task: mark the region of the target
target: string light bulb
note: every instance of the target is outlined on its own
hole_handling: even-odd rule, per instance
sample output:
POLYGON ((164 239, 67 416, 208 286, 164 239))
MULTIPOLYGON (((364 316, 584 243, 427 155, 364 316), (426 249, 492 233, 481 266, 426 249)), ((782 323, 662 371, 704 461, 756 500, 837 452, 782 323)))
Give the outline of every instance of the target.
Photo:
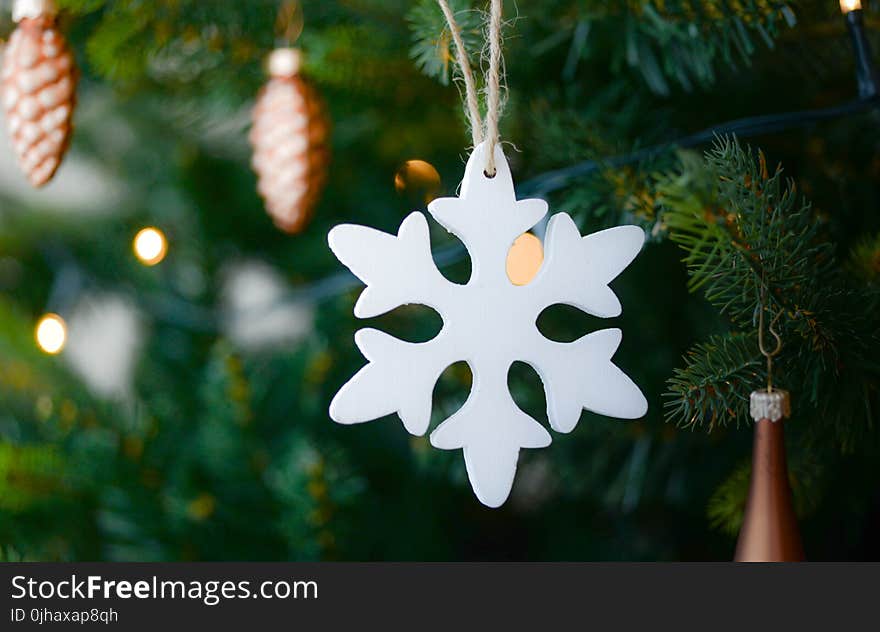
POLYGON ((139 231, 135 237, 133 243, 133 249, 136 256, 145 266, 154 266, 161 262, 165 257, 167 253, 167 240, 163 232, 156 228, 152 227, 148 227, 139 231))
POLYGON ((874 63, 863 12, 861 0, 840 0, 840 5, 850 36, 853 53, 855 60, 857 85, 859 97, 863 100, 875 99, 880 91, 880 73, 874 63))
POLYGON ((37 344, 42 351, 51 355, 55 355, 61 352, 64 348, 67 338, 67 327, 65 321, 57 314, 50 313, 43 316, 38 323, 35 329, 35 337, 37 344))
POLYGON ((406 195, 419 204, 427 204, 437 197, 441 190, 441 176, 433 165, 423 160, 413 159, 405 162, 396 172, 394 178, 394 185, 397 193, 406 195))

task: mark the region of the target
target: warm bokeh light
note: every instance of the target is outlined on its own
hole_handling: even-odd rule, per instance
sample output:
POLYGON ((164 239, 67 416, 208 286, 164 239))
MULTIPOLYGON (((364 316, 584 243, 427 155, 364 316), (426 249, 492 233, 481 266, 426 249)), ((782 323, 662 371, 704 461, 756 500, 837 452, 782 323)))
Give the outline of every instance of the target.
POLYGON ((543 262, 543 245, 540 239, 533 234, 528 232, 519 236, 514 242, 508 254, 507 263, 507 276, 514 285, 526 285, 531 282, 539 270, 543 262))
POLYGON ((397 192, 401 194, 405 194, 426 204, 438 196, 441 189, 441 178, 435 167, 426 161, 414 159, 406 161, 397 171, 394 178, 394 185, 397 192))
POLYGON ((840 0, 840 8, 843 13, 849 13, 849 12, 862 9, 861 0, 840 0))
POLYGON ((167 241, 164 234, 156 228, 150 227, 145 228, 138 232, 134 239, 133 248, 136 256, 144 265, 151 266, 158 264, 164 259, 167 252, 167 241))
POLYGON ((64 320, 59 316, 55 314, 47 314, 38 322, 35 332, 35 338, 38 345, 43 352, 50 354, 56 354, 61 352, 65 345, 67 337, 67 328, 64 320))

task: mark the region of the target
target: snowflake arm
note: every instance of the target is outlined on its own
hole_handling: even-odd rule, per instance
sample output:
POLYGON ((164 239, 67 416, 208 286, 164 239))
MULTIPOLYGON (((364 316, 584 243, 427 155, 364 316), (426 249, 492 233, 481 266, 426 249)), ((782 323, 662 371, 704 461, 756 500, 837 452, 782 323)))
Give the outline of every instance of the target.
POLYGON ((474 383, 468 399, 459 411, 442 423, 430 436, 430 442, 435 447, 443 449, 463 449, 466 468, 475 493, 481 502, 490 507, 498 507, 506 500, 512 487, 520 448, 539 448, 549 446, 552 440, 546 429, 519 408, 512 398, 507 387, 507 367, 502 363, 488 365, 484 363, 474 374, 474 383))
POLYGON ((645 239, 644 231, 639 226, 620 226, 601 231, 582 237, 573 220, 566 213, 557 213, 550 219, 545 240, 546 259, 542 268, 532 283, 531 297, 541 308, 560 303, 571 305, 595 316, 606 318, 618 316, 621 312, 620 301, 607 285, 623 271, 640 251, 645 239))
POLYGON ((367 285, 355 307, 355 317, 366 318, 380 315, 405 304, 422 304, 438 308, 438 297, 444 296, 450 289, 451 284, 440 274, 432 257, 428 227, 425 216, 419 212, 413 212, 402 222, 397 236, 363 226, 348 224, 336 226, 329 232, 328 241, 331 249, 340 261, 367 285))
POLYGON ((516 200, 511 172, 500 146, 495 148, 496 175, 490 179, 483 174, 486 146, 482 144, 475 148, 467 164, 460 197, 437 198, 428 205, 428 210, 437 221, 464 243, 472 262, 472 274, 471 283, 496 283, 509 282, 506 275, 506 263, 507 253, 516 238, 539 222, 547 214, 548 206, 544 200, 536 199, 516 200))
MULTIPOLYGON (((442 334, 427 343, 409 343, 374 329, 360 329, 355 336, 356 343, 368 362, 339 392, 331 403, 330 417, 339 423, 348 424, 361 423, 396 412, 408 431, 416 435, 423 435, 429 425, 433 387, 444 368, 456 360, 444 352, 442 334)), ((455 287, 440 274, 432 257, 427 221, 422 213, 414 212, 403 221, 396 236, 366 227, 354 225, 339 225, 330 232, 328 239, 332 252, 367 286, 359 298, 355 308, 355 315, 362 319, 385 313, 401 305, 416 303, 439 308, 455 287)))
POLYGON ((591 333, 571 343, 558 343, 537 335, 530 349, 523 354, 523 360, 531 365, 538 373, 544 385, 546 397, 548 418, 553 429, 563 433, 571 432, 577 424, 583 409, 604 415, 626 419, 641 418, 647 411, 648 404, 640 390, 630 378, 610 361, 622 340, 622 332, 618 329, 606 329, 591 333))
POLYGON ((441 335, 426 343, 413 343, 402 341, 376 329, 366 328, 358 331, 355 336, 355 342, 369 363, 343 386, 331 402, 330 415, 334 421, 344 424, 362 423, 396 412, 407 430, 414 435, 423 435, 427 430, 430 420, 433 388, 442 371, 456 360, 443 352, 445 345, 441 335))

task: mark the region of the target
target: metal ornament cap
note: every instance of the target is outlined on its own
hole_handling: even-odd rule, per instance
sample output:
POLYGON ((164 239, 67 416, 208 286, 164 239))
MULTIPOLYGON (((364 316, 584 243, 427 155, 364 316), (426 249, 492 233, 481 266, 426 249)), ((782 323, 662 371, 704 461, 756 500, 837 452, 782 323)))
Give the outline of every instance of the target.
POLYGON ((267 64, 268 74, 273 77, 286 78, 296 76, 300 71, 302 64, 302 54, 300 50, 295 48, 277 48, 269 56, 267 64))
POLYGON ((14 4, 12 13, 13 21, 17 23, 25 19, 36 19, 40 17, 54 17, 57 13, 57 9, 53 0, 16 0, 14 4))
POLYGON ((750 398, 750 412, 751 416, 755 422, 765 419, 770 421, 775 422, 783 418, 788 418, 791 414, 789 393, 784 390, 775 390, 769 391, 764 390, 752 392, 750 398))

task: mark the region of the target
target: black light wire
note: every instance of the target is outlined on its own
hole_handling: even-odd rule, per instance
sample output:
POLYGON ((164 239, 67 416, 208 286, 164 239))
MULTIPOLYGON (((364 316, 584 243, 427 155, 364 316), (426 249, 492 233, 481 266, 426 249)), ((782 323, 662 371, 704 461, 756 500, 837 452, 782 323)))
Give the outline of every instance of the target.
MULTIPOLYGON (((629 153, 602 159, 587 160, 564 168, 546 172, 524 182, 516 188, 518 198, 541 196, 563 189, 572 181, 592 174, 603 168, 616 168, 648 160, 676 148, 686 148, 708 143, 718 136, 734 134, 742 139, 802 127, 875 109, 880 105, 880 98, 872 97, 865 99, 859 99, 840 105, 824 108, 742 118, 717 125, 672 141, 643 148, 629 153)), ((362 284, 351 272, 344 271, 296 289, 289 294, 288 300, 325 300, 355 288, 362 284)), ((439 267, 445 267, 461 260, 465 253, 462 245, 456 244, 438 249, 433 257, 439 267)))
MULTIPOLYGON (((617 168, 646 161, 678 148, 688 148, 708 143, 718 136, 733 135, 743 138, 765 135, 876 110, 880 104, 880 79, 873 63, 861 9, 846 14, 846 21, 850 34, 856 63, 859 98, 842 104, 823 108, 753 116, 728 121, 670 141, 646 147, 621 155, 583 161, 564 168, 548 171, 525 181, 516 188, 517 198, 542 197, 564 188, 576 179, 591 175, 604 168, 617 168)), ((213 331, 223 324, 223 318, 216 310, 170 296, 139 294, 139 302, 146 303, 154 316, 183 327, 198 331, 213 331)), ((234 312, 234 318, 247 318, 252 311, 256 315, 295 303, 318 303, 338 296, 362 286, 361 280, 346 270, 294 288, 274 304, 234 312)), ((443 268, 464 259, 466 251, 461 242, 439 248, 432 255, 438 267, 443 268)))

